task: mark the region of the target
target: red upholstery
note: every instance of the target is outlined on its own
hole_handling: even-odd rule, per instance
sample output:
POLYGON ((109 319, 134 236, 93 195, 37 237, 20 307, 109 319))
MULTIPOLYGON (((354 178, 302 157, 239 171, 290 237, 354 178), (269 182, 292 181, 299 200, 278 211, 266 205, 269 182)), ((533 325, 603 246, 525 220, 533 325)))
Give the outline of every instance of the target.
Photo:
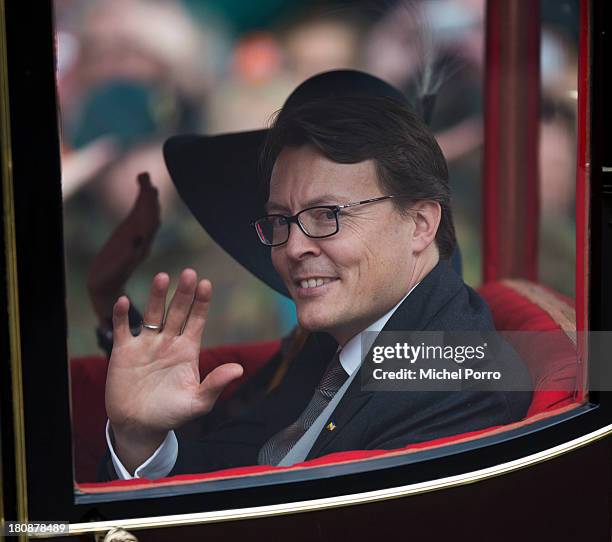
POLYGON ((582 394, 578 390, 579 377, 575 346, 569 335, 575 332, 574 310, 567 299, 541 286, 525 281, 510 280, 489 283, 480 288, 479 292, 487 301, 491 309, 496 327, 500 331, 543 332, 547 333, 533 333, 509 334, 510 341, 528 366, 534 386, 534 396, 526 417, 555 409, 580 399, 582 394), (520 335, 519 341, 511 339, 520 335))
POLYGON ((76 482, 96 479, 96 471, 98 463, 103 455, 105 443, 104 430, 106 419, 104 393, 107 364, 107 359, 103 357, 81 357, 71 359, 70 364, 72 403, 72 431, 75 477, 76 482))
MULTIPOLYGON (((104 434, 106 419, 104 396, 107 366, 107 360, 103 357, 82 357, 71 359, 71 379, 73 430, 73 440, 75 459, 75 477, 77 481, 96 480, 96 468, 106 446, 104 434)), ((200 366, 201 374, 206 374, 216 367, 224 363, 234 362, 243 365, 244 373, 242 377, 228 386, 221 395, 221 399, 225 399, 279 350, 281 341, 263 342, 203 349, 200 354, 200 366)))
MULTIPOLYGON (((539 331, 559 331, 551 335, 555 340, 527 344, 523 342, 515 346, 529 367, 536 389, 527 419, 509 425, 492 427, 470 433, 409 445, 401 449, 390 451, 385 450, 351 451, 332 454, 285 468, 290 470, 363 460, 383 455, 405 454, 458 442, 467 441, 520 427, 575 407, 581 401, 581 394, 576 390, 577 374, 575 348, 565 331, 571 331, 573 310, 567 300, 537 285, 515 281, 492 282, 480 288, 480 292, 490 305, 498 330, 539 331)), ((106 361, 100 358, 74 359, 71 364, 73 397, 74 432, 77 481, 95 480, 95 467, 104 447, 103 431, 105 420, 103 393, 106 361)), ((277 471, 279 467, 249 466, 202 474, 176 476, 153 481, 141 479, 106 483, 78 483, 82 491, 98 493, 126 489, 199 482, 214 479, 260 475, 272 471, 277 471)), ((206 371, 224 362, 235 361, 242 363, 245 368, 245 379, 250 375, 280 347, 278 342, 211 349, 202 352, 201 363, 206 371)))

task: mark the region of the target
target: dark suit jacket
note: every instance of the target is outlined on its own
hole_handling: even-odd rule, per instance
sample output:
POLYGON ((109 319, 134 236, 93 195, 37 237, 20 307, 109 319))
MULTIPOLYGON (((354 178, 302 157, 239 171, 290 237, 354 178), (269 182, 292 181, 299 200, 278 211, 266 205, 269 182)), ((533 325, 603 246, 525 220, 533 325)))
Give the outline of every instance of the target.
MULTIPOLYGON (((531 400, 531 392, 478 391, 474 390, 450 391, 371 392, 363 391, 359 373, 351 384, 330 418, 336 426, 334 431, 323 430, 308 455, 308 459, 339 451, 398 448, 408 444, 518 421, 525 416, 531 400)), ((295 421, 309 402, 316 386, 337 348, 335 341, 325 333, 313 333, 291 366, 282 384, 243 415, 226 422, 196 438, 183 439, 179 433, 179 457, 171 474, 206 472, 231 467, 257 464, 258 449, 273 435, 295 421)), ((494 331, 491 314, 484 300, 463 282, 446 261, 441 261, 421 282, 398 308, 386 324, 383 331, 427 330, 436 331, 494 331)), ((530 380, 527 370, 515 354, 505 360, 504 372, 523 389, 530 389, 530 380)))
MULTIPOLYGON (((517 391, 482 391, 465 389, 461 391, 364 391, 359 373, 351 384, 330 418, 337 427, 332 431, 323 430, 308 455, 307 460, 338 451, 399 448, 409 444, 462 433, 520 420, 525 416, 531 400, 531 392, 517 391)), ((326 333, 312 333, 291 366, 281 385, 238 416, 215 426, 215 411, 201 419, 202 432, 178 430, 179 454, 174 468, 170 475, 203 472, 256 464, 259 449, 272 436, 296 420, 309 402, 318 383, 337 348, 336 342, 326 333)), ((446 261, 441 261, 409 295, 390 318, 382 331, 494 331, 491 313, 484 300, 463 282, 446 261)), ((530 375, 513 350, 510 356, 505 356, 503 369, 517 387, 526 390, 530 388, 530 375)), ((100 465, 99 480, 108 480, 116 478, 109 455, 100 465)))

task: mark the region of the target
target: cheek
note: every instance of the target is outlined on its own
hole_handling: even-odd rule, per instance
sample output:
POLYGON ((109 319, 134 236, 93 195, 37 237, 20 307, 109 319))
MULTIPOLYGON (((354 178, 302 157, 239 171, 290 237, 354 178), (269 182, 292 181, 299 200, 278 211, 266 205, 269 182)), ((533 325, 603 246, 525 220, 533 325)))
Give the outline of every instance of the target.
POLYGON ((350 241, 343 244, 342 250, 329 251, 328 256, 335 264, 338 270, 346 281, 345 284, 356 291, 372 288, 372 283, 376 283, 376 276, 380 273, 379 269, 381 265, 380 256, 375 242, 363 235, 355 235, 351 237, 350 241))
POLYGON ((282 276, 285 268, 284 261, 282 254, 279 250, 273 248, 271 251, 271 258, 273 266, 278 274, 282 276))
POLYGON ((365 283, 367 288, 385 288, 389 283, 401 278, 411 267, 410 247, 405 230, 397 228, 377 232, 375 236, 361 236, 359 240, 360 252, 360 258, 356 268, 359 273, 359 279, 365 283))
POLYGON ((381 236, 379 234, 374 224, 370 226, 363 218, 359 223, 347 220, 344 226, 342 240, 347 248, 344 260, 353 266, 357 265, 365 268, 377 261, 381 236))

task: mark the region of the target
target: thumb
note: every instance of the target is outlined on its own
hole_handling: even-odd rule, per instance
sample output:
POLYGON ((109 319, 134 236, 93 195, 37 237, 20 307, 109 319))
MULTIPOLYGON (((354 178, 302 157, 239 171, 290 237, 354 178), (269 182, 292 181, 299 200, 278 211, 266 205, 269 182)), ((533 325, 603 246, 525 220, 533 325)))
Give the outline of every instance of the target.
POLYGON ((244 371, 242 366, 236 363, 228 363, 220 366, 211 371, 201 383, 198 391, 204 409, 210 410, 226 386, 233 381, 241 377, 244 371))

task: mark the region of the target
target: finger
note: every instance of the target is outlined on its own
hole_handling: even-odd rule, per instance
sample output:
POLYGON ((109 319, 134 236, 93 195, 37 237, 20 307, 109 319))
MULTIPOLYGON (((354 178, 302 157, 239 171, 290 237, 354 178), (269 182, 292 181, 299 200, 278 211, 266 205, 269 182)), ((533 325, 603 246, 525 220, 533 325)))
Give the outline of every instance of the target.
POLYGON ((129 338, 131 334, 129 326, 128 314, 130 303, 127 296, 120 296, 113 306, 112 322, 113 320, 113 342, 115 345, 119 345, 129 338))
POLYGON ((178 335, 187 319, 194 297, 197 280, 197 273, 192 269, 184 269, 180 276, 178 285, 168 309, 163 332, 171 335, 178 335))
POLYGON ((160 225, 161 208, 158 189, 152 185, 150 178, 148 173, 142 173, 138 176, 139 188, 139 193, 136 201, 133 210, 144 233, 148 236, 154 236, 160 225))
POLYGON ((140 173, 137 177, 138 188, 135 200, 130 212, 134 213, 142 204, 144 200, 147 195, 148 190, 151 186, 149 177, 147 173, 140 173))
POLYGON ((199 413, 202 414, 211 410, 222 391, 228 384, 242 376, 244 371, 241 365, 234 363, 229 363, 220 366, 211 371, 201 383, 199 389, 199 413))
POLYGON ((159 192, 156 186, 155 187, 151 181, 150 176, 148 172, 143 172, 138 175, 139 195, 146 199, 149 205, 156 202, 156 200, 158 204, 158 198, 159 192))
POLYGON ((138 174, 137 179, 137 181, 141 190, 152 187, 152 186, 149 173, 145 171, 138 174))
MULTIPOLYGON (((143 318, 144 318, 143 322, 149 324, 158 325, 163 323, 166 299, 169 283, 169 276, 165 273, 159 273, 153 279, 147 304, 143 318)), ((155 330, 148 330, 147 328, 143 328, 143 332, 159 333, 159 331, 155 330)))
POLYGON ((203 279, 198 283, 191 311, 186 325, 183 334, 192 339, 201 342, 202 335, 206 322, 212 294, 212 286, 209 280, 203 279))
POLYGON ((155 203, 158 198, 158 191, 151 181, 148 172, 144 172, 137 175, 138 191, 133 209, 135 210, 143 207, 151 207, 155 205, 155 203))

